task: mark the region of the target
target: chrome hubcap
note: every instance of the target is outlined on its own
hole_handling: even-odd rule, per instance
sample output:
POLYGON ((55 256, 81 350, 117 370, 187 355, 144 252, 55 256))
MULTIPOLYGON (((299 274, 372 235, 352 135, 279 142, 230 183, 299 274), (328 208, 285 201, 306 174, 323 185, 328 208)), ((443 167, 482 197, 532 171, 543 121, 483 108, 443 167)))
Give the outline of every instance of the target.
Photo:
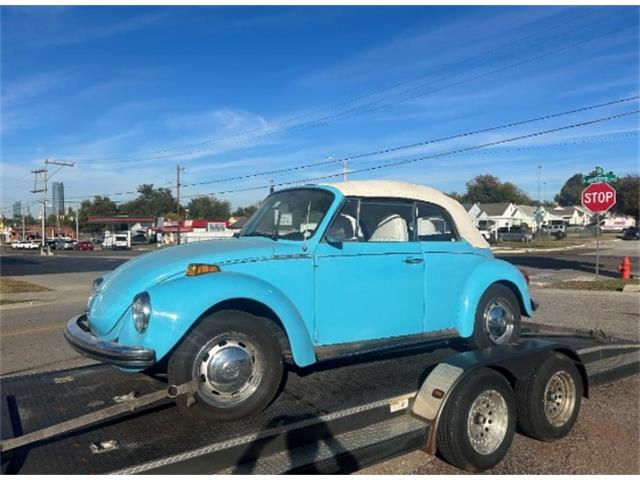
POLYGON ((469 412, 467 426, 467 432, 472 448, 479 453, 483 455, 487 455, 492 453, 500 447, 506 435, 508 424, 508 409, 506 401, 502 395, 496 390, 488 390, 479 395, 473 403, 469 412))
POLYGON ((243 334, 224 334, 216 337, 206 344, 197 355, 194 365, 194 377, 199 379, 200 384, 199 393, 207 402, 220 406, 231 406, 241 402, 253 394, 257 388, 262 376, 262 369, 258 351, 255 347, 243 334))
POLYGON ((495 300, 486 307, 483 315, 485 330, 491 342, 495 344, 503 344, 508 342, 511 338, 514 326, 514 321, 513 314, 509 305, 505 302, 501 300, 495 300))
POLYGON ((571 417, 575 408, 576 396, 576 388, 572 376, 567 372, 563 370, 556 373, 550 378, 545 388, 544 405, 545 415, 550 424, 556 427, 562 427, 571 417))

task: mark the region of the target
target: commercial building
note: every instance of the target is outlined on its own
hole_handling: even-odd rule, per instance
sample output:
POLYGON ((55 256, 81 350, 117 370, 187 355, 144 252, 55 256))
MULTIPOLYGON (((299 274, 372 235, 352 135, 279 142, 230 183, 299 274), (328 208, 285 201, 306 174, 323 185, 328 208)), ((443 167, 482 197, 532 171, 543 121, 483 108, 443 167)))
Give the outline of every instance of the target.
POLYGON ((13 218, 17 218, 22 216, 22 203, 19 201, 18 201, 13 204, 13 218))
POLYGON ((64 215, 64 186, 62 182, 52 182, 52 206, 50 214, 57 215, 64 215))

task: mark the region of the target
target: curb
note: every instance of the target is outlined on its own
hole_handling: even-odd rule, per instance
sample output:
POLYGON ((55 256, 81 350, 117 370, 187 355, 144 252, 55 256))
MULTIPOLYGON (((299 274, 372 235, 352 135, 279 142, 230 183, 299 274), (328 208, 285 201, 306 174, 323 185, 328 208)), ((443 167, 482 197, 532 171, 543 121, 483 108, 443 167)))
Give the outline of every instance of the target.
POLYGON ((577 244, 579 245, 565 246, 567 247, 545 248, 531 248, 513 249, 497 247, 498 248, 491 248, 492 252, 497 254, 502 253, 531 253, 542 252, 540 253, 549 252, 564 251, 576 249, 586 247, 590 244, 577 244))

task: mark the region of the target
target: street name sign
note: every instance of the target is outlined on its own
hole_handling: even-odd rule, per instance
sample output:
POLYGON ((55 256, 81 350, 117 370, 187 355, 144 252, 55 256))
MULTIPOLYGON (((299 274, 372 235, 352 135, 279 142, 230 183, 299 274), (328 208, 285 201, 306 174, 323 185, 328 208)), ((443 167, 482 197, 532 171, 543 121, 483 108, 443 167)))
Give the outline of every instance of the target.
POLYGON ((588 185, 596 183, 608 183, 616 181, 617 177, 612 171, 605 173, 603 167, 596 166, 593 174, 589 175, 583 176, 582 182, 584 185, 588 185))

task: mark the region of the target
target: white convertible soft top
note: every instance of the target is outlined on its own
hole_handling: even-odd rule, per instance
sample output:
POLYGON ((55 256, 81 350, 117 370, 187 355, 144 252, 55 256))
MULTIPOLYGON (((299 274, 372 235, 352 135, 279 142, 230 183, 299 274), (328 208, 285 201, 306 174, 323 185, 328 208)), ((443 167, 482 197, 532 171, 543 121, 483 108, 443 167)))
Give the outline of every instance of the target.
POLYGON ((476 248, 489 248, 489 244, 474 225, 463 206, 459 202, 437 190, 429 187, 397 181, 377 180, 366 180, 362 181, 351 181, 328 184, 341 192, 344 196, 398 198, 424 201, 441 206, 450 214, 460 236, 476 248))

